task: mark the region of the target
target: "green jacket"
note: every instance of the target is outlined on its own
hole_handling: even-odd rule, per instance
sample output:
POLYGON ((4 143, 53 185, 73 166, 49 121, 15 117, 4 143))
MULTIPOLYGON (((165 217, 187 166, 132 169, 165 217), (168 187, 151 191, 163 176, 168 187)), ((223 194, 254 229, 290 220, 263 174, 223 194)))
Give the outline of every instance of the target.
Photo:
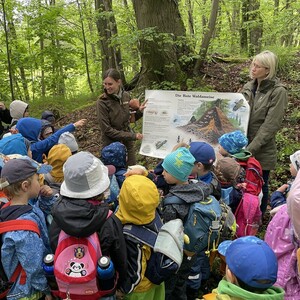
POLYGON ((212 291, 216 294, 216 300, 272 300, 283 300, 284 298, 284 291, 283 289, 278 287, 274 287, 274 286, 266 290, 264 293, 260 294, 253 293, 243 289, 240 287, 223 279, 219 282, 218 288, 212 291))
POLYGON ((261 164, 263 170, 274 170, 277 160, 275 138, 277 132, 281 127, 282 122, 288 102, 287 92, 284 86, 280 83, 279 79, 276 78, 272 80, 263 80, 261 83, 259 88, 254 95, 254 91, 256 88, 256 80, 246 83, 241 91, 250 105, 250 117, 248 127, 248 132, 247 136, 249 141, 247 148, 261 164))

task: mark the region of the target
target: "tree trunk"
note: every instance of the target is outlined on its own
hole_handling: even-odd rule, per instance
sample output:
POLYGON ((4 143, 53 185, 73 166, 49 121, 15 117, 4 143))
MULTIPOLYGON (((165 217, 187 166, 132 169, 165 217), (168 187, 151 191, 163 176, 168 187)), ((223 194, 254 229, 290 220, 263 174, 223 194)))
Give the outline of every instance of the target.
POLYGON ((250 38, 249 55, 252 56, 260 52, 261 50, 261 46, 262 42, 261 41, 263 33, 263 20, 260 13, 260 4, 259 0, 251 0, 250 3, 250 7, 249 11, 250 13, 249 18, 250 24, 255 24, 250 27, 249 36, 250 38))
POLYGON ((120 73, 123 84, 126 84, 123 68, 122 59, 120 48, 118 45, 114 46, 111 46, 112 37, 117 35, 117 28, 116 21, 114 15, 112 11, 112 0, 95 0, 95 9, 98 16, 96 22, 97 27, 99 36, 100 48, 102 56, 102 75, 108 68, 113 68, 117 69, 120 73))
POLYGON ((7 57, 7 62, 10 85, 11 95, 12 100, 14 100, 14 93, 12 67, 11 65, 10 50, 9 38, 8 33, 6 21, 6 17, 5 0, 1 0, 1 2, 3 13, 3 26, 5 34, 7 57))
POLYGON ((202 67, 205 60, 209 45, 214 32, 218 14, 219 6, 219 0, 212 0, 212 4, 209 22, 204 34, 204 36, 201 45, 198 59, 195 66, 194 71, 195 74, 199 74, 199 71, 201 67, 202 67))
MULTIPOLYGON (((11 36, 14 41, 15 47, 14 55, 13 56, 16 63, 17 61, 17 65, 19 69, 21 80, 22 87, 23 89, 24 97, 27 102, 30 100, 29 94, 27 81, 26 74, 22 59, 21 60, 20 50, 18 46, 18 39, 15 27, 13 21, 8 21, 8 26, 11 36)), ((20 93, 18 97, 22 99, 22 93, 20 93)))
POLYGON ((90 90, 92 93, 94 92, 90 76, 89 67, 88 55, 87 51, 87 47, 85 31, 84 27, 83 18, 83 17, 80 4, 78 0, 77 1, 78 11, 80 19, 81 29, 82 33, 84 50, 85 64, 87 76, 87 80, 89 85, 90 90))
POLYGON ((185 75, 179 62, 180 55, 188 52, 185 46, 176 46, 177 40, 185 38, 185 30, 183 22, 180 15, 177 1, 163 0, 133 0, 133 4, 138 30, 143 32, 140 36, 140 49, 142 66, 140 75, 138 85, 143 86, 150 86, 154 83, 159 84, 166 82, 178 84, 182 84, 185 79, 185 75))
POLYGON ((240 35, 240 46, 242 51, 246 53, 248 53, 248 37, 247 24, 249 20, 249 1, 252 1, 250 0, 242 0, 242 9, 241 7, 242 13, 242 17, 240 35))

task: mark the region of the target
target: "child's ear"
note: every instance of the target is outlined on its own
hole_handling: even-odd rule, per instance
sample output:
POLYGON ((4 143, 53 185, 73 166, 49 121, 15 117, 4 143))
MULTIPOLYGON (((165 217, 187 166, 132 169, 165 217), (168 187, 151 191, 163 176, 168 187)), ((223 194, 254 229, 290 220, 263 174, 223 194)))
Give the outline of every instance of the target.
POLYGON ((28 189, 30 185, 28 181, 26 180, 21 183, 21 187, 22 191, 26 192, 28 189))
POLYGON ((238 282, 236 277, 231 271, 228 267, 227 265, 226 268, 226 277, 227 281, 229 281, 231 283, 238 285, 238 282))

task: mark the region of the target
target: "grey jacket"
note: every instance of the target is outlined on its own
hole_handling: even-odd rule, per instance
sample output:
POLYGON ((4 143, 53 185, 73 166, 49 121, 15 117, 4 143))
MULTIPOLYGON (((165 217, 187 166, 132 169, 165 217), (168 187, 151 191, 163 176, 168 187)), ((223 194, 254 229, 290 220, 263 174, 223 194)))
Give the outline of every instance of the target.
POLYGON ((241 91, 250 105, 250 116, 247 135, 249 142, 247 148, 261 164, 263 170, 270 170, 274 169, 277 161, 275 137, 277 132, 281 127, 282 122, 287 106, 288 99, 286 90, 277 77, 272 80, 263 80, 260 85, 259 89, 255 92, 257 86, 257 82, 256 80, 246 83, 241 91))

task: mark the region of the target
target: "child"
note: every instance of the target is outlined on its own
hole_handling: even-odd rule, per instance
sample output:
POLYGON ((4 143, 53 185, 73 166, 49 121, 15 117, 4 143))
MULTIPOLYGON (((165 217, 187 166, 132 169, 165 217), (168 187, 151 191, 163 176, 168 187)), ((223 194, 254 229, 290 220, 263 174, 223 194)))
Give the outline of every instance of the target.
POLYGON ((124 180, 125 180, 124 174, 125 174, 127 170, 126 166, 127 160, 127 150, 124 144, 123 144, 119 142, 114 142, 104 147, 101 152, 101 158, 102 162, 106 165, 113 165, 116 169, 115 174, 114 174, 118 182, 119 186, 119 188, 121 188, 124 180))
MULTIPOLYGON (((189 184, 188 178, 194 167, 195 159, 188 149, 181 147, 175 151, 166 156, 162 164, 164 169, 163 174, 165 181, 170 185, 170 191, 166 198, 173 195, 177 196, 185 202, 184 204, 168 204, 163 206, 162 216, 165 223, 172 219, 180 218, 183 222, 187 215, 190 207, 190 204, 205 199, 211 192, 210 186, 202 182, 193 183, 189 184)), ((192 253, 184 252, 183 261, 179 270, 178 273, 165 282, 166 292, 166 300, 175 299, 185 299, 186 295, 186 281, 187 281, 191 266, 192 266, 196 256, 192 253)))
POLYGON ((225 157, 218 160, 214 168, 214 172, 216 175, 221 185, 222 191, 222 200, 231 207, 233 213, 234 213, 242 197, 242 190, 246 184, 243 183, 245 174, 244 170, 233 158, 229 157, 225 157))
POLYGON ((55 117, 52 111, 47 110, 43 112, 41 118, 43 120, 45 120, 51 123, 52 126, 54 126, 56 121, 55 117))
POLYGON ((48 154, 47 161, 48 164, 52 166, 52 168, 51 172, 45 175, 44 182, 49 186, 50 186, 54 193, 56 194, 60 192, 60 187, 64 179, 63 174, 63 165, 72 154, 70 150, 66 145, 62 144, 57 144, 59 145, 54 145, 50 150, 48 154))
POLYGON ((285 299, 290 300, 299 299, 300 295, 300 280, 299 276, 300 272, 300 253, 299 249, 300 241, 300 224, 299 219, 300 205, 299 207, 300 199, 300 172, 298 172, 290 190, 287 200, 287 202, 279 206, 279 209, 269 223, 265 235, 265 240, 275 253, 278 260, 278 274, 276 284, 285 290, 285 299))
POLYGON ((72 155, 77 153, 79 148, 78 144, 75 137, 72 133, 68 132, 64 132, 64 133, 60 135, 58 142, 58 144, 66 144, 64 145, 68 146, 72 153, 72 155))
POLYGON ((225 256, 226 260, 226 276, 219 282, 218 287, 214 290, 212 294, 204 296, 204 299, 250 299, 261 300, 270 299, 279 300, 284 299, 284 292, 281 288, 273 286, 276 281, 278 268, 276 256, 272 249, 262 240, 254 236, 245 236, 232 241, 225 241, 220 244, 218 250, 220 254, 225 256))
MULTIPOLYGON (((215 175, 212 171, 215 160, 216 159, 215 152, 212 146, 207 143, 203 142, 191 142, 189 149, 196 161, 193 168, 192 173, 196 179, 196 180, 204 182, 210 185, 212 189, 211 193, 216 199, 220 199, 221 195, 221 187, 215 175)), ((205 282, 209 279, 210 273, 210 268, 209 259, 204 250, 203 252, 197 254, 197 257, 191 269, 187 283, 187 299, 195 299, 199 294, 200 286, 203 291, 205 288, 205 282)))
POLYGON ((33 162, 29 159, 12 159, 4 164, 1 174, 1 187, 10 199, 9 206, 1 209, 1 220, 6 221, 14 219, 31 220, 38 224, 40 232, 40 236, 32 231, 20 230, 8 232, 2 235, 1 261, 5 272, 9 279, 12 275, 20 262, 26 273, 26 280, 25 284, 20 283, 20 278, 14 283, 8 294, 8 299, 40 299, 44 293, 46 300, 51 300, 52 298, 42 266, 43 257, 51 252, 44 216, 41 210, 35 206, 27 205, 30 199, 38 197, 39 193, 42 196, 49 196, 49 190, 45 189, 41 190, 38 180, 38 174, 45 170, 42 168, 37 168, 37 164, 33 165, 33 162))
MULTIPOLYGON (((159 203, 159 196, 158 191, 154 183, 149 179, 141 175, 132 175, 127 177, 122 186, 119 198, 119 208, 116 214, 123 224, 148 225, 150 230, 155 230, 155 225, 154 221, 157 207, 159 203)), ((126 241, 128 257, 128 271, 125 283, 121 286, 121 290, 126 294, 124 299, 165 300, 164 285, 165 284, 155 285, 148 280, 145 276, 146 264, 151 254, 151 248, 144 244, 140 243, 126 235, 126 241)))
POLYGON ((277 211, 279 210, 280 206, 286 203, 286 201, 287 195, 296 176, 300 168, 300 149, 290 156, 291 165, 290 163, 290 168, 291 180, 289 180, 287 184, 284 184, 280 187, 274 192, 272 194, 270 200, 271 210, 269 215, 274 216, 277 211))
POLYGON ((223 157, 236 155, 241 159, 246 159, 251 156, 251 153, 243 148, 248 145, 248 140, 246 136, 239 130, 223 134, 218 140, 220 146, 219 148, 219 152, 223 157))
POLYGON ((56 145, 61 134, 67 131, 75 131, 77 127, 80 127, 84 125, 87 119, 82 119, 78 121, 73 124, 70 124, 60 129, 50 136, 43 140, 40 139, 41 132, 43 123, 42 120, 28 117, 27 118, 23 118, 18 121, 16 127, 23 137, 27 138, 31 142, 32 158, 39 162, 42 162, 43 154, 48 152, 52 146, 56 145))
POLYGON ((82 151, 69 157, 63 167, 64 180, 61 186, 60 193, 62 197, 53 205, 52 211, 53 221, 50 227, 50 238, 53 251, 57 248, 58 236, 61 230, 72 236, 79 237, 87 237, 97 231, 99 238, 101 247, 102 255, 109 256, 113 262, 116 270, 119 274, 119 279, 118 286, 122 284, 127 273, 127 259, 125 242, 122 230, 122 225, 118 218, 113 214, 108 217, 109 206, 103 203, 104 197, 104 193, 109 187, 108 171, 101 161, 89 152, 82 151))

